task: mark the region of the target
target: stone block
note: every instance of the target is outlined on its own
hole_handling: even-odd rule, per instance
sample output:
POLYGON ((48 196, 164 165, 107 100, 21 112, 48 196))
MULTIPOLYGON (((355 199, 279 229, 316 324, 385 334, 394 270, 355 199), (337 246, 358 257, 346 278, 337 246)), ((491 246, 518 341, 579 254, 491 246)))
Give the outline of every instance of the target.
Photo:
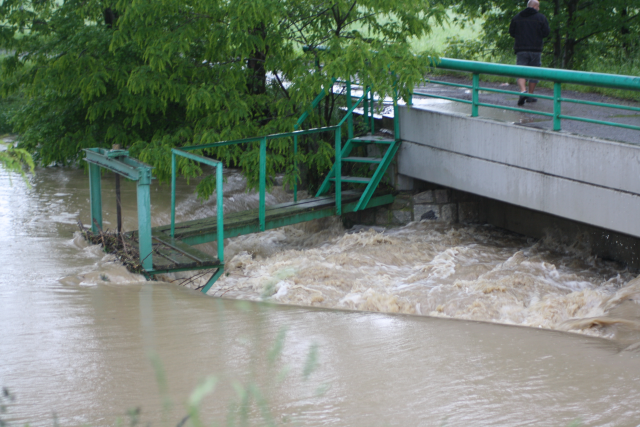
POLYGON ((435 202, 438 203, 449 203, 450 199, 450 191, 447 189, 440 189, 436 190, 433 190, 435 202))
POLYGON ((411 197, 406 195, 400 195, 395 198, 395 199, 391 207, 392 210, 398 210, 407 208, 411 206, 411 197))
POLYGON ((441 221, 453 223, 458 222, 458 208, 456 203, 449 203, 441 206, 441 215, 440 219, 441 221))
POLYGON ((432 204, 416 204, 414 206, 413 217, 415 221, 426 220, 433 220, 438 221, 441 215, 440 212, 440 205, 432 204))
POLYGON ((434 195, 432 190, 428 190, 430 191, 425 191, 420 193, 413 196, 413 203, 416 204, 433 203, 435 200, 434 195))
POLYGON ((376 222, 376 209, 372 208, 361 211, 343 214, 341 218, 344 226, 347 229, 349 229, 356 225, 374 225, 376 222))
POLYGON ((382 208, 376 212, 376 219, 375 223, 378 225, 386 225, 390 223, 390 212, 388 209, 382 208))
POLYGON ((412 221, 412 214, 411 210, 393 210, 392 213, 392 223, 398 225, 403 225, 407 224, 412 221))
POLYGON ((472 202, 459 202, 458 205, 458 219, 460 223, 477 223, 479 220, 479 207, 478 203, 472 202))

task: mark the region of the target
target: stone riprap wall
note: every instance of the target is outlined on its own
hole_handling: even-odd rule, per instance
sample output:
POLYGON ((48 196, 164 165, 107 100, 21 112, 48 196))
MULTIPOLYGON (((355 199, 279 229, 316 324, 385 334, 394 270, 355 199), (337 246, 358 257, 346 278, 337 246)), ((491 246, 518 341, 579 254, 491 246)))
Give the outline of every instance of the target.
POLYGON ((482 219, 479 214, 480 198, 471 194, 444 188, 437 188, 420 191, 404 192, 398 194, 393 204, 350 214, 344 216, 345 225, 349 227, 356 224, 374 225, 388 227, 405 225, 413 221, 419 221, 423 220, 452 223, 475 223, 482 219))

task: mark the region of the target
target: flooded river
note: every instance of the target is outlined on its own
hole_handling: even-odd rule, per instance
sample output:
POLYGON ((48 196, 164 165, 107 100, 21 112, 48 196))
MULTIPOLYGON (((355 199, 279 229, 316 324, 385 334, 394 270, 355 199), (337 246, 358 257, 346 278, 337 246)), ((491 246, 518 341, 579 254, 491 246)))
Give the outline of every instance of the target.
MULTIPOLYGON (((97 246, 87 246, 77 233, 77 220, 89 221, 88 179, 80 170, 52 168, 38 170, 31 187, 0 169, 0 384, 16 396, 2 419, 17 425, 110 426, 136 418, 143 424, 175 426, 189 413, 188 404, 201 396, 191 392, 208 377, 215 387, 202 398, 200 418, 210 424, 253 425, 400 426, 534 425, 539 426, 640 426, 640 282, 637 273, 592 257, 579 242, 535 241, 490 227, 415 223, 392 230, 358 228, 345 231, 338 220, 330 219, 232 239, 226 242, 227 272, 205 296, 191 289, 200 283, 186 274, 164 277, 165 282, 150 282, 125 270, 97 246)), ((225 184, 225 211, 257 207, 257 196, 245 192, 243 178, 231 172, 225 184)), ((201 204, 183 182, 178 201, 178 220, 199 218, 215 212, 215 204, 201 204)), ((154 225, 169 222, 169 188, 154 184, 152 194, 154 225)), ((114 228, 113 177, 104 176, 105 227, 114 228)), ((136 229, 135 203, 124 203, 125 229, 136 229)), ((267 203, 286 201, 292 196, 276 187, 267 203)), ((125 182, 122 199, 134 201, 136 186, 125 182)))

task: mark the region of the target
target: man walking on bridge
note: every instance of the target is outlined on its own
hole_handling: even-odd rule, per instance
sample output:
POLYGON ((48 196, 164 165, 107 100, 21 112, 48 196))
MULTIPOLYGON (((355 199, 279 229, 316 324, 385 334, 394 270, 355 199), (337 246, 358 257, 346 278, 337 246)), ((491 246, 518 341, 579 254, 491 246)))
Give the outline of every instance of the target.
MULTIPOLYGON (((520 12, 511 21, 509 32, 511 37, 515 38, 514 49, 517 56, 517 65, 540 67, 544 40, 550 34, 550 30, 548 22, 545 16, 539 12, 539 0, 529 0, 527 4, 527 8, 520 12)), ((526 102, 535 102, 538 100, 532 97, 520 96, 517 105, 521 106, 526 102)), ((520 78, 516 80, 521 93, 527 93, 525 86, 525 78, 520 78)), ((528 92, 532 95, 538 80, 528 80, 528 92)))

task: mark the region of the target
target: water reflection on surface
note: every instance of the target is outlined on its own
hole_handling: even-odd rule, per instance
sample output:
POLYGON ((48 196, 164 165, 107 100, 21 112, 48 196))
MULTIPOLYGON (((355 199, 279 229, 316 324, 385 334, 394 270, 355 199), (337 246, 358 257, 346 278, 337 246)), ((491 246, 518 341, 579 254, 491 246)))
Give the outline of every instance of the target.
MULTIPOLYGON (((9 410, 17 424, 50 425, 54 412, 62 425, 111 425, 130 408, 141 407, 143 422, 175 426, 186 414, 184 405, 191 391, 207 374, 221 379, 214 393, 203 401, 204 420, 227 419, 230 402, 238 402, 233 384, 255 382, 264 393, 276 422, 310 425, 382 426, 387 425, 567 425, 577 420, 584 425, 635 425, 640 417, 640 353, 629 343, 633 338, 610 340, 585 335, 464 320, 222 300, 168 283, 148 282, 123 270, 112 258, 74 237, 76 217, 88 217, 88 185, 82 171, 40 169, 30 190, 16 178, 10 186, 5 172, 0 172, 0 383, 12 389, 18 400, 9 410), (163 414, 163 398, 150 357, 155 354, 164 367, 168 397, 174 405, 163 414), (268 355, 282 330, 287 332, 280 357, 270 364, 268 355), (313 346, 318 348, 318 366, 305 381, 303 372, 313 346), (279 382, 279 373, 288 365, 290 373, 279 382)), ((493 270, 503 275, 508 268, 544 283, 546 278, 533 275, 554 251, 516 253, 528 242, 512 235, 431 228, 417 224, 390 234, 345 235, 339 228, 322 227, 321 234, 311 226, 229 241, 231 256, 251 274, 258 289, 237 287, 251 299, 277 271, 294 271, 284 281, 308 280, 309 276, 288 268, 299 258, 310 268, 331 269, 329 252, 340 259, 347 275, 358 268, 341 255, 345 247, 353 251, 352 263, 366 258, 375 267, 380 243, 387 239, 431 247, 432 267, 416 273, 423 284, 410 289, 432 286, 438 270, 441 290, 455 285, 455 274, 464 274, 468 282, 493 270), (467 261, 455 261, 452 275, 444 277, 449 261, 459 256, 444 247, 453 240, 467 261), (471 265, 477 254, 483 254, 482 269, 471 265)), ((584 283, 607 298, 628 286, 629 272, 573 255, 557 255, 560 282, 584 283), (605 293, 603 283, 619 276, 619 282, 605 293)), ((205 214, 212 206, 198 204, 186 188, 178 201, 181 216, 205 214)), ((163 188, 151 194, 154 213, 167 216, 168 195, 163 188)), ((633 319, 636 304, 631 297, 612 308, 621 319, 633 319)), ((254 203, 239 182, 229 195, 239 207, 254 203)), ((370 288, 393 282, 393 274, 372 269, 370 288)), ((339 287, 331 288, 331 277, 322 285, 328 301, 339 301, 339 287)), ((125 229, 135 229, 135 213, 125 206, 125 229)), ((255 404, 248 411, 253 424, 265 424, 255 404)), ((409 265, 391 264, 375 268, 401 272, 409 265)), ((115 211, 106 182, 105 210, 115 211)), ((402 288, 396 290, 399 303, 410 298, 402 288)), ((307 295, 307 290, 290 288, 292 295, 307 295)), ((290 197, 277 191, 271 202, 290 197)), ((238 272, 228 275, 228 281, 238 280, 238 272)), ((488 275, 479 287, 493 280, 488 275)))

